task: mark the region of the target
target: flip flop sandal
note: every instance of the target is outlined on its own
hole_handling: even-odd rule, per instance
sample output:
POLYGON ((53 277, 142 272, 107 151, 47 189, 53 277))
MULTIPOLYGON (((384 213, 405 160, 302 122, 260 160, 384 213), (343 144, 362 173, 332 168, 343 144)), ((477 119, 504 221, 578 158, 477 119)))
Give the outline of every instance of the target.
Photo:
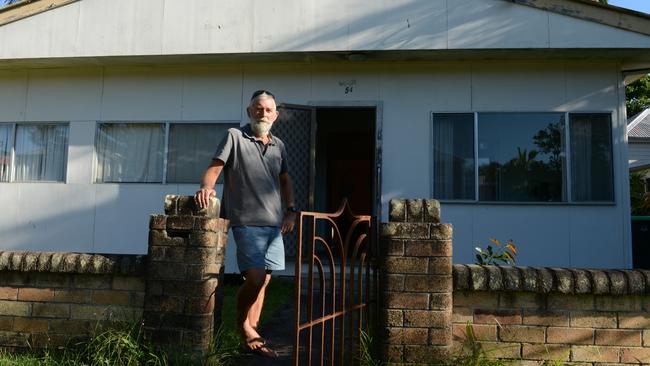
POLYGON ((278 354, 271 348, 264 344, 262 346, 254 349, 244 345, 242 345, 242 353, 257 355, 262 357, 269 358, 277 358, 278 354))
POLYGON ((250 343, 258 342, 262 344, 262 346, 266 345, 266 340, 262 337, 254 337, 256 338, 247 339, 245 342, 247 343, 243 346, 249 346, 252 344, 250 343))

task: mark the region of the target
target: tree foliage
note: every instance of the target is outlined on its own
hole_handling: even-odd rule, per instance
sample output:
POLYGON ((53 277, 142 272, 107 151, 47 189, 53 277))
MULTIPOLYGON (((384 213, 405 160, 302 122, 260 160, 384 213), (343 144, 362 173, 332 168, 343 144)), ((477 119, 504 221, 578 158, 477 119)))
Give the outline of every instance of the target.
POLYGON ((647 75, 630 84, 626 88, 626 102, 627 116, 631 117, 647 108, 650 108, 650 75, 647 75))
POLYGON ((631 211, 632 215, 643 216, 650 215, 650 193, 645 191, 645 171, 630 173, 630 191, 631 211))

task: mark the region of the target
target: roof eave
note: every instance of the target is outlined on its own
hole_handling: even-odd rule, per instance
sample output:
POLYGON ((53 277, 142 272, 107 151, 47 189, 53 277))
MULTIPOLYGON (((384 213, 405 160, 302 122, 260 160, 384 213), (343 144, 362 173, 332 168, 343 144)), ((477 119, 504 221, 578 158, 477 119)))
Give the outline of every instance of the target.
POLYGON ((532 7, 568 16, 598 23, 646 35, 650 35, 650 14, 635 11, 610 5, 606 5, 592 0, 503 0, 509 2, 532 7))
POLYGON ((14 22, 40 13, 56 8, 75 2, 79 1, 81 0, 23 0, 0 9, 0 26, 14 22))
POLYGON ((627 132, 629 133, 640 123, 647 117, 650 115, 650 108, 646 108, 646 109, 631 118, 634 118, 628 123, 627 128, 627 132))

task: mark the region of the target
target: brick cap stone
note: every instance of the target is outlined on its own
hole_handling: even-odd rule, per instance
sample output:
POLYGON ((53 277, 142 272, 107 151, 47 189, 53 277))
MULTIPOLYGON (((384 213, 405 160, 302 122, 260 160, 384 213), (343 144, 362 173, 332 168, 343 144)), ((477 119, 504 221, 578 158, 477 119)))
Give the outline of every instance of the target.
POLYGON ((547 293, 617 295, 650 295, 650 270, 583 269, 511 266, 494 266, 467 264, 453 264, 453 271, 454 290, 459 291, 501 291, 547 293))
POLYGON ((220 202, 218 198, 214 197, 210 198, 209 206, 205 208, 199 208, 196 204, 193 196, 177 195, 166 195, 164 201, 164 211, 166 215, 180 215, 201 216, 217 218, 219 217, 220 209, 220 202))
POLYGON ((439 201, 432 199, 391 199, 389 202, 389 222, 406 222, 417 223, 421 222, 436 223, 440 223, 440 205, 439 201))
POLYGON ((42 272, 57 273, 102 274, 140 274, 144 273, 145 267, 145 255, 97 254, 62 252, 5 251, 0 251, 0 271, 42 272))

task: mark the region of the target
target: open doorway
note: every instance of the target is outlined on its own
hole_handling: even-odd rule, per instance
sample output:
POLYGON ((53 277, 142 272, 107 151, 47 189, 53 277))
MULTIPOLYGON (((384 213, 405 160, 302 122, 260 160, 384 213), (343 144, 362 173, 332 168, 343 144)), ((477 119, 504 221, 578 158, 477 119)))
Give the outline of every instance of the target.
POLYGON ((314 204, 315 211, 322 212, 333 212, 337 210, 343 198, 347 198, 353 213, 360 215, 376 215, 375 199, 376 193, 376 164, 375 160, 376 142, 376 111, 374 107, 316 107, 315 161, 314 204))
MULTIPOLYGON (((273 133, 285 142, 288 163, 294 187, 294 198, 297 207, 303 211, 336 212, 343 198, 347 198, 353 214, 379 216, 378 182, 377 155, 377 107, 354 107, 312 106, 289 104, 279 105, 280 115, 273 127, 273 133)), ((297 230, 285 237, 285 252, 288 257, 295 257, 298 243, 297 230)))

